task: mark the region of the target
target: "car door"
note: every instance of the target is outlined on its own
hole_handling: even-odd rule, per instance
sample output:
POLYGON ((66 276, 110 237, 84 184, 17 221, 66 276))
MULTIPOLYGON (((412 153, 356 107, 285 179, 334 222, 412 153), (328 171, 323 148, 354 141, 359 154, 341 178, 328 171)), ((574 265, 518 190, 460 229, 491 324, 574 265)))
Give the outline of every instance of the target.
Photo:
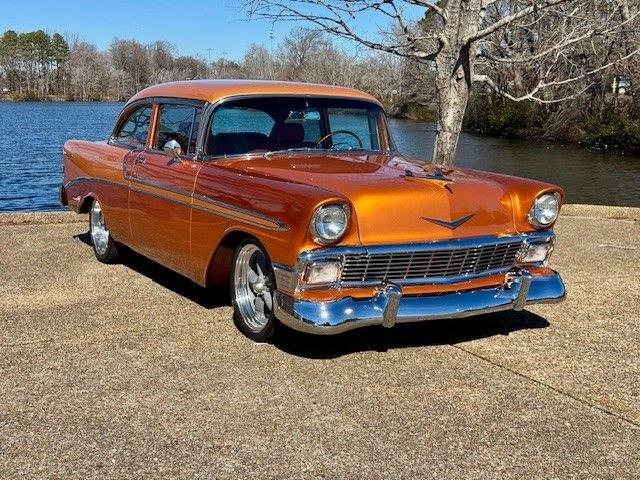
POLYGON ((100 200, 105 218, 108 222, 108 227, 111 234, 117 241, 127 244, 131 244, 131 236, 128 207, 129 197, 129 183, 126 169, 131 160, 147 147, 148 137, 150 131, 153 112, 153 106, 151 102, 139 101, 125 107, 108 142, 108 146, 100 155, 102 169, 97 176, 104 179, 112 179, 115 183, 107 184, 101 190, 100 200), (126 180, 123 184, 121 177, 123 173, 126 180), (113 169, 114 175, 110 174, 109 169, 113 169))
POLYGON ((194 183, 201 164, 195 160, 195 149, 198 125, 203 105, 187 101, 174 100, 159 103, 154 106, 154 119, 149 147, 143 151, 137 152, 128 165, 130 185, 129 214, 133 247, 137 250, 160 263, 186 275, 191 273, 190 228, 192 195, 194 183), (178 159, 163 150, 163 146, 173 139, 180 144, 182 153, 178 159))

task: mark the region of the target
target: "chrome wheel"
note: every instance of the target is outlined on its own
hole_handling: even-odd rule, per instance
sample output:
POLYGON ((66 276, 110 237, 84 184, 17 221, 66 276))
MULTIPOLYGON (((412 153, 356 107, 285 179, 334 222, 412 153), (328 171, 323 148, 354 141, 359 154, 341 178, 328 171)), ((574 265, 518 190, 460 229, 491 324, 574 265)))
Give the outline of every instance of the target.
POLYGON ((109 232, 106 226, 100 204, 97 200, 94 200, 90 213, 90 232, 94 248, 99 255, 106 255, 109 245, 109 232))
POLYGON ((234 267, 233 287, 236 306, 247 328, 253 332, 258 333, 264 330, 272 316, 273 306, 273 285, 268 260, 264 252, 256 245, 252 243, 246 243, 237 254, 234 267))

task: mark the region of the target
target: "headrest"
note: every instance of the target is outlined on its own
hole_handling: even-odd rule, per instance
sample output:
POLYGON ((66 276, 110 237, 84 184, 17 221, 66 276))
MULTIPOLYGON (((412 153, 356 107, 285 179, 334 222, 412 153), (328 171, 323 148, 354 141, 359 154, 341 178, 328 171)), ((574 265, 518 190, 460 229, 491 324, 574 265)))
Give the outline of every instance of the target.
POLYGON ((273 138, 276 142, 297 143, 304 141, 304 128, 302 124, 298 123, 283 123, 276 126, 273 134, 273 138))

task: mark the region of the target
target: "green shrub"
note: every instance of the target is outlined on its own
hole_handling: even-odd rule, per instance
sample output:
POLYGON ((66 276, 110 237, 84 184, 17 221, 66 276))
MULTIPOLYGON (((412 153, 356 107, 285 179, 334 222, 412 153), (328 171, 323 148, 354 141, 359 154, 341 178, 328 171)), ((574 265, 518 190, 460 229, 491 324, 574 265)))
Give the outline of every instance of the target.
POLYGON ((520 138, 536 135, 547 116, 546 112, 539 106, 531 102, 516 102, 500 99, 492 101, 488 96, 473 96, 470 102, 465 119, 465 129, 471 131, 489 135, 520 138))
POLYGON ((403 106, 400 112, 400 117, 416 121, 434 122, 437 121, 437 111, 430 107, 418 104, 408 104, 403 106))
POLYGON ((582 123, 582 128, 584 132, 584 143, 595 148, 610 148, 633 152, 640 152, 640 119, 636 116, 621 112, 617 112, 612 109, 608 109, 601 114, 591 114, 586 116, 582 123))

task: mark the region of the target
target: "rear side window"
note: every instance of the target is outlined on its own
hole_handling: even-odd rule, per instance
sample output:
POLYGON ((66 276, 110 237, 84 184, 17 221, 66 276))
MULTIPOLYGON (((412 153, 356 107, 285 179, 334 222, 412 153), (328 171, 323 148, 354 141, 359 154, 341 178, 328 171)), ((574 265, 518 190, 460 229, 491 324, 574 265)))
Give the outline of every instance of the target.
POLYGON ((190 106, 166 104, 160 106, 157 133, 153 148, 161 150, 166 143, 171 140, 175 140, 181 145, 183 153, 190 155, 195 153, 196 140, 197 134, 200 109, 195 107, 190 106))
POLYGON ((133 111, 115 136, 114 140, 118 143, 133 148, 144 148, 146 144, 152 112, 152 106, 142 106, 133 111))

